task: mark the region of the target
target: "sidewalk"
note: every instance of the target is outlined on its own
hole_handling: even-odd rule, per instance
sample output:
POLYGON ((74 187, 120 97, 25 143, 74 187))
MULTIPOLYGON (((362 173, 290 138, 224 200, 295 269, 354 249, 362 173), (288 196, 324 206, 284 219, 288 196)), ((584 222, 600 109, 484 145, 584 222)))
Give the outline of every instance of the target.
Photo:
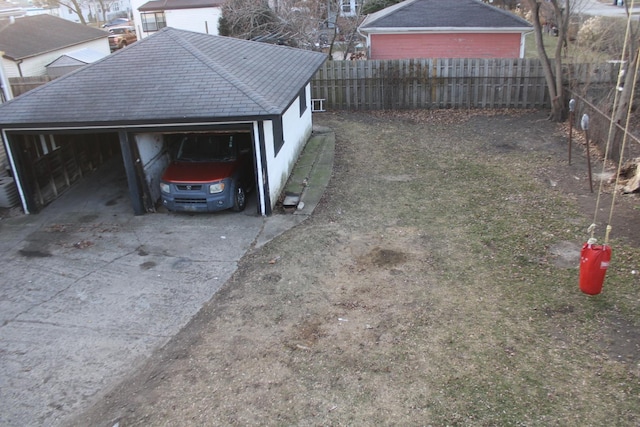
POLYGON ((275 237, 305 220, 313 211, 319 202, 331 177, 332 172, 335 147, 335 135, 331 129, 314 125, 312 136, 301 153, 284 189, 285 193, 291 201, 286 201, 285 204, 292 203, 286 207, 287 214, 274 215, 266 219, 264 228, 256 240, 255 247, 260 247, 275 237))

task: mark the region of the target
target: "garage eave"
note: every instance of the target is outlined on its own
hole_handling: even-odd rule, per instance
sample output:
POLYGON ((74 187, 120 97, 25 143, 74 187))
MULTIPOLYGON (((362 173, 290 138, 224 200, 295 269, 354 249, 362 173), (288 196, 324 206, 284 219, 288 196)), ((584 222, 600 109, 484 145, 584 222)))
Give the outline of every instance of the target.
POLYGON ((514 28, 514 27, 509 28, 467 27, 439 27, 435 28, 413 27, 398 27, 396 28, 362 28, 361 32, 365 34, 404 34, 408 33, 433 34, 460 33, 527 33, 531 31, 531 28, 527 27, 514 28))
POLYGON ((100 132, 109 132, 130 129, 134 131, 154 129, 179 128, 187 126, 192 128, 195 127, 217 125, 228 123, 249 123, 259 121, 265 121, 276 120, 281 116, 277 115, 261 115, 255 116, 216 117, 195 119, 196 118, 179 118, 159 120, 152 120, 97 122, 42 123, 20 123, 0 124, 0 129, 9 132, 49 132, 72 131, 82 131, 83 133, 100 132))

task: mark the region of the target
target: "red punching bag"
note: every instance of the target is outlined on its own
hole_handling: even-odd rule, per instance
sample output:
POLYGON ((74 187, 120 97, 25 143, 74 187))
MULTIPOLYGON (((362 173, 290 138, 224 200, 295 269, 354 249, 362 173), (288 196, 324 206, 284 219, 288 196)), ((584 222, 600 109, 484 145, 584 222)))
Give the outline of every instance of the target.
POLYGON ((580 290, 585 293, 591 295, 598 295, 601 291, 605 276, 611 257, 611 247, 607 245, 596 245, 587 242, 583 246, 581 252, 579 282, 580 290))

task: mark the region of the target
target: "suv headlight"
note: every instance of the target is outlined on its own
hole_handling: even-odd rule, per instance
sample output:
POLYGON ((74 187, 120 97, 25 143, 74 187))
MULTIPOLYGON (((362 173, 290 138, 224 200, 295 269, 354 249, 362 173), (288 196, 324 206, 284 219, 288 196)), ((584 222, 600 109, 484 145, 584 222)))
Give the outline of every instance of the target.
POLYGON ((166 193, 170 193, 170 185, 166 183, 162 182, 160 184, 160 188, 162 192, 166 193))
POLYGON ((212 194, 220 193, 224 190, 225 186, 224 182, 216 182, 218 183, 210 184, 209 187, 209 193, 212 194))

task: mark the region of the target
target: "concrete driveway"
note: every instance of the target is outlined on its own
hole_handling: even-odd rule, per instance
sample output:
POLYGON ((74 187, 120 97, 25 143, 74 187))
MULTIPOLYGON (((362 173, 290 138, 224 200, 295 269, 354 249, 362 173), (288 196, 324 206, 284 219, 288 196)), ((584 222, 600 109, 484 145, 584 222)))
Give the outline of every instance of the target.
MULTIPOLYGON (((609 1, 599 0, 584 0, 576 5, 577 13, 583 13, 587 15, 596 16, 619 17, 626 17, 626 8, 621 5, 620 6, 614 5, 613 0, 609 1)), ((631 11, 633 15, 640 13, 640 2, 636 2, 635 6, 631 11)), ((631 5, 631 0, 627 0, 628 4, 631 5)))
POLYGON ((286 190, 300 193, 302 201, 294 215, 257 216, 255 197, 251 196, 246 210, 241 213, 226 212, 196 215, 163 213, 133 216, 123 171, 116 165, 105 168, 81 182, 37 215, 20 215, 0 220, 0 426, 63 425, 74 413, 81 411, 143 363, 153 351, 163 345, 182 328, 229 278, 236 269, 238 260, 249 250, 260 246, 308 217, 319 200, 331 174, 334 142, 333 134, 323 130, 307 143, 286 190))
POLYGON ((0 221, 0 272, 0 426, 55 425, 108 385, 119 379, 180 330, 236 269, 236 262, 253 245, 266 220, 256 214, 255 203, 242 213, 225 212, 211 215, 158 214, 133 216, 124 179, 116 166, 84 181, 37 215, 15 217, 0 221))

